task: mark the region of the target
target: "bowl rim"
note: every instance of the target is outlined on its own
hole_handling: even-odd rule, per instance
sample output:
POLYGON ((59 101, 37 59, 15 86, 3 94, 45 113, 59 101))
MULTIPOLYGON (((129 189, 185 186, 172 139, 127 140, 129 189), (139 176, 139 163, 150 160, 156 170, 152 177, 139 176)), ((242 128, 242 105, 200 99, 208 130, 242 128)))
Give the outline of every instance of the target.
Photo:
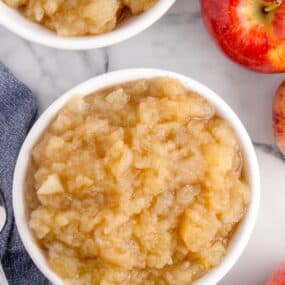
POLYGON ((216 284, 229 272, 232 267, 238 260, 245 248, 250 238, 257 218, 260 200, 260 178, 258 162, 254 148, 250 138, 245 128, 238 117, 225 101, 214 92, 204 85, 186 76, 170 71, 155 69, 124 69, 99 75, 82 83, 71 89, 62 95, 47 108, 35 123, 28 134, 20 150, 14 171, 13 188, 12 196, 13 200, 13 208, 17 227, 22 241, 27 251, 34 262, 40 270, 53 284, 60 285, 64 285, 63 281, 48 266, 46 260, 37 245, 33 235, 28 226, 24 196, 24 184, 31 151, 40 136, 54 117, 70 98, 79 94, 83 96, 101 89, 110 86, 139 79, 148 79, 158 77, 168 77, 177 79, 189 89, 198 93, 211 102, 221 116, 226 119, 235 130, 244 153, 246 174, 247 174, 251 190, 251 201, 246 214, 240 224, 231 241, 226 255, 220 264, 211 270, 205 275, 192 284, 203 285, 216 284))
POLYGON ((131 17, 128 21, 117 27, 112 31, 100 35, 96 35, 72 37, 66 37, 60 36, 37 23, 33 22, 25 17, 15 9, 11 8, 0 0, 0 24, 15 34, 29 41, 49 47, 53 48, 71 50, 85 50, 110 46, 117 43, 124 41, 138 34, 148 28, 162 17, 177 0, 159 0, 152 8, 147 11, 136 16, 131 17))

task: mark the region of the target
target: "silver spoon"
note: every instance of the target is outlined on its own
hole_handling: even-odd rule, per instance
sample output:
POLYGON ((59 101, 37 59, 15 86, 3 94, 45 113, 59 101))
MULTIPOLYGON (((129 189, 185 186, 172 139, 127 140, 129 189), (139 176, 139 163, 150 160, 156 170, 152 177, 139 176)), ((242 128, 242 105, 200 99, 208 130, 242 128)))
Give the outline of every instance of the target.
MULTIPOLYGON (((6 210, 3 198, 1 192, 0 193, 0 233, 1 233, 6 223, 7 216, 6 211, 6 210)), ((9 285, 1 264, 0 262, 0 284, 3 285, 9 285)))

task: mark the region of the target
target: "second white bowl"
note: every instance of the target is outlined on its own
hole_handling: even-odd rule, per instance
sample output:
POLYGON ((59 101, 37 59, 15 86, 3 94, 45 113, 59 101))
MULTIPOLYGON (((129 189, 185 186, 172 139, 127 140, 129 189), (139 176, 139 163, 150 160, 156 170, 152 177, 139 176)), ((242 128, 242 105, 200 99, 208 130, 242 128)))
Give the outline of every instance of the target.
POLYGON ((157 4, 148 11, 137 16, 134 16, 118 27, 113 31, 104 34, 91 36, 66 37, 60 36, 53 32, 38 24, 33 22, 26 18, 16 10, 9 7, 0 0, 0 23, 9 30, 14 33, 23 38, 36 43, 50 47, 62 49, 77 50, 85 50, 109 46, 120 42, 132 37, 146 29, 163 16, 174 3, 176 0, 159 0, 157 4))

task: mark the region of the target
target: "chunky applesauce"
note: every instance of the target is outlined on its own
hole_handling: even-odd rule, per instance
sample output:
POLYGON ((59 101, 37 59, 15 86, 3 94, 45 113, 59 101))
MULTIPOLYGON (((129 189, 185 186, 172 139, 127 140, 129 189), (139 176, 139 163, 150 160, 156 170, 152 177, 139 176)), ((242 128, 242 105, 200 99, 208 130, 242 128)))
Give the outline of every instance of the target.
POLYGON ((243 159, 237 138, 229 123, 219 116, 212 105, 201 96, 187 89, 178 81, 167 78, 158 78, 150 80, 141 80, 111 87, 86 96, 72 99, 58 114, 33 149, 30 173, 27 177, 27 203, 29 210, 29 224, 52 269, 70 285, 169 284, 174 285, 189 284, 219 264, 226 253, 229 242, 238 224, 246 213, 250 194, 243 167, 243 159))
POLYGON ((93 35, 105 33, 114 30, 119 23, 133 15, 137 15, 146 11, 152 7, 158 0, 76 0, 1 0, 10 6, 19 10, 27 18, 44 26, 51 30, 56 31, 59 35, 66 36, 70 36, 93 35))

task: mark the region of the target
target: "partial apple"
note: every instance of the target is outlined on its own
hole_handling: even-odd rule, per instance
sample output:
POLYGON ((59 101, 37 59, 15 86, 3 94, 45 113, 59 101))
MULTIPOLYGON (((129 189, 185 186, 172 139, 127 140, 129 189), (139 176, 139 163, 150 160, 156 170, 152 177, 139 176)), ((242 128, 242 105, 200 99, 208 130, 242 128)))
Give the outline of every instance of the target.
POLYGON ((284 155, 285 155, 285 80, 280 86, 277 91, 273 103, 273 128, 276 142, 279 148, 284 155))
POLYGON ((275 272, 274 272, 271 278, 266 284, 267 285, 284 285, 285 283, 285 264, 284 264, 275 272))
POLYGON ((267 73, 272 73, 285 72, 285 0, 201 0, 202 6, 202 12, 205 24, 215 40, 220 47, 231 59, 247 68, 260 72, 267 73))

